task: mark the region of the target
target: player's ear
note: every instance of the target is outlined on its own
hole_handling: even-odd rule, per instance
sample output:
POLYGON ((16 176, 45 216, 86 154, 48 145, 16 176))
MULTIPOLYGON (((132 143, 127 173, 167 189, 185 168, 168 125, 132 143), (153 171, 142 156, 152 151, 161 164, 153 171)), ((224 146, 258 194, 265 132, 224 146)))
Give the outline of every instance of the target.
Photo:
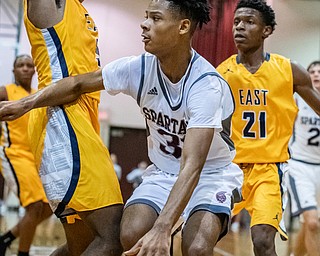
POLYGON ((263 38, 265 39, 270 36, 273 32, 273 30, 271 26, 269 25, 268 25, 264 27, 263 32, 263 38))
POLYGON ((188 19, 184 19, 180 21, 180 30, 179 30, 181 35, 190 32, 191 28, 191 21, 188 19))

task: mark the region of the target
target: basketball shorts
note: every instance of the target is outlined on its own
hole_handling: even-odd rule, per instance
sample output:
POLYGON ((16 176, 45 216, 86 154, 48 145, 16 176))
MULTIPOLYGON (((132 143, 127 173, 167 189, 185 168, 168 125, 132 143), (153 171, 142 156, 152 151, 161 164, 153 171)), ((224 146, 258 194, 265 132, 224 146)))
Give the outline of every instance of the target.
POLYGON ((303 212, 307 210, 318 209, 319 216, 320 218, 320 165, 310 164, 290 159, 289 162, 289 180, 288 185, 290 194, 291 202, 291 210, 292 216, 298 216, 303 212))
MULTIPOLYGON (((238 166, 232 163, 224 167, 215 169, 211 171, 202 172, 198 183, 185 209, 181 215, 186 222, 191 215, 197 211, 208 211, 216 214, 220 213, 225 214, 230 217, 232 207, 234 201, 241 200, 241 188, 243 177, 242 173, 238 166)), ((128 200, 125 207, 135 204, 145 204, 150 206, 159 214, 163 208, 167 200, 171 190, 178 177, 177 175, 167 173, 160 170, 154 165, 150 165, 144 173, 142 182, 134 191, 132 196, 128 200)), ((226 234, 228 225, 226 225, 226 229, 221 234, 220 238, 226 234)))
POLYGON ((24 207, 36 202, 41 201, 48 203, 38 172, 35 165, 34 158, 31 152, 24 150, 20 149, 8 148, 0 147, 1 168, 2 174, 4 178, 6 183, 11 191, 19 198, 20 204, 24 207))
POLYGON ((283 218, 282 218, 288 199, 287 189, 285 176, 287 175, 288 167, 287 163, 274 163, 269 164, 238 164, 243 171, 244 177, 242 192, 243 201, 235 205, 233 211, 233 215, 238 214, 244 208, 247 210, 251 217, 251 221, 250 225, 251 227, 256 225, 263 224, 271 225, 277 229, 283 240, 287 240, 288 238, 285 227, 283 218))
POLYGON ((108 151, 100 138, 97 115, 98 109, 98 101, 83 94, 76 102, 69 105, 36 109, 31 112, 29 122, 33 124, 29 126, 29 136, 32 138, 31 143, 31 148, 34 152, 35 158, 44 188, 51 207, 56 216, 61 217, 76 214, 77 212, 95 210, 108 206, 123 203, 118 180, 108 151))

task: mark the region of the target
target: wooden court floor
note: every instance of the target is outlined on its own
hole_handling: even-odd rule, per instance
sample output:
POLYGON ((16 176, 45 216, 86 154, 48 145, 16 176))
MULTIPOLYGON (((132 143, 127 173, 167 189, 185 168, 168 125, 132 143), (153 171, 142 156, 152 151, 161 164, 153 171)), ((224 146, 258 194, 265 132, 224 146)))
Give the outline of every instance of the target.
MULTIPOLYGON (((65 241, 65 238, 62 226, 58 220, 53 216, 38 226, 38 227, 30 253, 31 256, 45 256, 50 254, 54 249, 65 241)), ((250 231, 247 229, 242 229, 237 233, 231 232, 218 243, 213 254, 216 256, 249 256, 253 255, 252 250, 252 246, 250 238, 250 231)), ((0 232, 2 233, 9 228, 16 224, 19 219, 19 215, 17 211, 6 211, 0 219, 0 232)), ((277 252, 279 256, 289 256, 290 242, 282 242, 277 234, 276 242, 277 252)), ((180 241, 180 232, 174 237, 174 256, 180 256, 181 254, 179 247, 180 241)), ((16 255, 18 243, 16 239, 12 244, 10 249, 7 252, 6 256, 11 256, 16 255)), ((295 233, 294 231, 291 236, 293 241, 295 233)))

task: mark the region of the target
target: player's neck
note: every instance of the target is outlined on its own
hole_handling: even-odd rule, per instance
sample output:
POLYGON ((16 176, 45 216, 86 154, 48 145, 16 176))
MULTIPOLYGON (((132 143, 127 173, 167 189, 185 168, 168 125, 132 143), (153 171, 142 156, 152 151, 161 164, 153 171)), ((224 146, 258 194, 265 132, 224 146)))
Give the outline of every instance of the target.
POLYGON ((24 87, 24 91, 25 90, 29 93, 31 93, 31 83, 23 83, 16 81, 15 84, 22 87, 23 89, 24 87))
POLYGON ((246 67, 249 71, 249 72, 254 73, 257 71, 265 60, 266 58, 266 54, 263 49, 264 48, 259 48, 259 49, 251 51, 243 52, 239 51, 238 54, 237 58, 237 62, 240 63, 246 67))
POLYGON ((163 58, 158 58, 162 72, 169 78, 172 83, 176 83, 179 82, 186 72, 192 57, 192 51, 191 49, 188 51, 180 52, 179 54, 169 55, 163 58))

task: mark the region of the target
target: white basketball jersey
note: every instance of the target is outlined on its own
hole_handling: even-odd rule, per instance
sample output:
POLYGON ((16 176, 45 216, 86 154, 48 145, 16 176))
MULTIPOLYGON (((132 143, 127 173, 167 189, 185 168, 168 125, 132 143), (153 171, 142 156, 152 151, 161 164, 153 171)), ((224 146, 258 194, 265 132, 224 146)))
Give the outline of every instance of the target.
POLYGON ((215 128, 214 138, 203 171, 209 171, 230 164, 235 154, 233 144, 229 137, 231 116, 234 110, 234 103, 232 94, 228 85, 209 62, 208 62, 193 50, 193 57, 185 74, 178 83, 173 84, 162 71, 158 60, 154 55, 147 53, 140 56, 123 58, 113 62, 104 67, 102 74, 105 88, 110 94, 116 94, 122 92, 131 96, 136 100, 146 121, 148 140, 148 152, 150 160, 161 170, 168 173, 178 174, 180 169, 180 161, 184 140, 188 128, 215 128))
POLYGON ((320 118, 311 108, 299 95, 295 94, 296 103, 299 108, 299 110, 295 124, 293 134, 289 146, 292 159, 308 163, 320 164, 320 118))

